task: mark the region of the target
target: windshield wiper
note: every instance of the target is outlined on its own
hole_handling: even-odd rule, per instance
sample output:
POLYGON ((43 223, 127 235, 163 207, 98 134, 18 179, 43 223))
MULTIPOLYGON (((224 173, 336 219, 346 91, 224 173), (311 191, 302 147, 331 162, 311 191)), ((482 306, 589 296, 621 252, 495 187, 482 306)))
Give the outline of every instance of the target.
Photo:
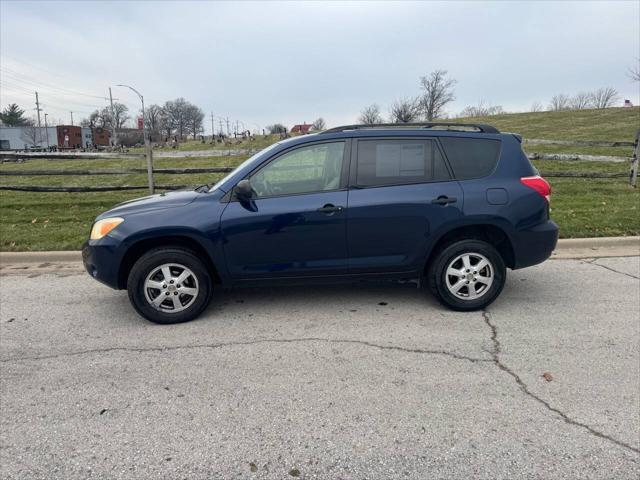
POLYGON ((204 184, 202 185, 196 186, 194 190, 199 193, 206 193, 210 190, 211 186, 210 184, 204 184))

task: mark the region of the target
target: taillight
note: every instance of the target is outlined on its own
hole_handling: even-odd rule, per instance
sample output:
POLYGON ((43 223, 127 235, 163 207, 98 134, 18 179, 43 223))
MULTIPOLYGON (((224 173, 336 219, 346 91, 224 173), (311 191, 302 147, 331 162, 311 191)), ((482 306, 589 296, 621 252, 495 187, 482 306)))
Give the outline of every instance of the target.
POLYGON ((551 188, 549 184, 543 177, 539 176, 530 176, 528 177, 523 177, 520 179, 521 183, 530 188, 534 190, 546 199, 547 202, 550 202, 551 188))

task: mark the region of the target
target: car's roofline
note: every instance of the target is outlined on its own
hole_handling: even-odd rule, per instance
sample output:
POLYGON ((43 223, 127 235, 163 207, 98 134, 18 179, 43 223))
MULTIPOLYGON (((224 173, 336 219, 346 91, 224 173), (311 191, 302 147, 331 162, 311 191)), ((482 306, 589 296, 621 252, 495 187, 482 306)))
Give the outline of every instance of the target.
POLYGON ((320 134, 325 134, 346 131, 374 129, 420 129, 451 130, 456 131, 497 134, 501 132, 492 125, 477 123, 441 122, 412 122, 410 123, 389 123, 367 124, 355 124, 336 127, 329 129, 320 134))

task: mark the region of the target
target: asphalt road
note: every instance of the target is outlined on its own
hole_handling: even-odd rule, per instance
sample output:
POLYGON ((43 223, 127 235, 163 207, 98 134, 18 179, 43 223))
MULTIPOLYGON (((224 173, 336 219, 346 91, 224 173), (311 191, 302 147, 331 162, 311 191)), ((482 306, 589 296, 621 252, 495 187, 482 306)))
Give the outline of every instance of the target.
POLYGON ((330 479, 503 479, 526 478, 637 479, 640 473, 640 257, 585 260, 554 260, 537 267, 509 273, 508 283, 500 298, 487 311, 464 314, 444 310, 422 291, 405 285, 379 285, 222 291, 199 321, 175 326, 155 326, 139 318, 131 309, 125 292, 113 292, 71 269, 37 271, 21 270, 0 277, 0 457, 2 478, 47 479, 220 479, 307 478, 330 479))

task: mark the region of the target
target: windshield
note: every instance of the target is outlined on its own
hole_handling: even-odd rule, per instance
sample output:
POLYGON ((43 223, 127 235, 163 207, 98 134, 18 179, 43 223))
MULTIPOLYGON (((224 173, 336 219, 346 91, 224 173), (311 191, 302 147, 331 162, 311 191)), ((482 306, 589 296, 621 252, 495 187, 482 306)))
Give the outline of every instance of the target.
POLYGON ((281 142, 277 142, 273 144, 258 152, 243 162, 238 166, 231 172, 226 175, 211 187, 209 191, 215 190, 221 187, 227 179, 232 175, 238 170, 253 162, 257 158, 263 154, 273 149, 277 146, 281 144, 281 142))

